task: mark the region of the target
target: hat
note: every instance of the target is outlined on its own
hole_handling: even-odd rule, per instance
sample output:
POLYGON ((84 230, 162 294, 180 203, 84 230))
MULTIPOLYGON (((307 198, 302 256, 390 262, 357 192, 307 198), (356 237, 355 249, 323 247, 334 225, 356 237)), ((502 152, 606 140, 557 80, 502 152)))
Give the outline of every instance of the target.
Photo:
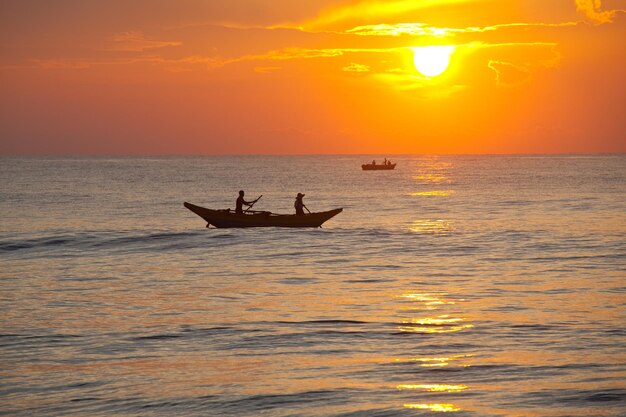
POLYGON ((299 193, 297 194, 297 198, 300 198, 305 196, 305 194, 299 193))

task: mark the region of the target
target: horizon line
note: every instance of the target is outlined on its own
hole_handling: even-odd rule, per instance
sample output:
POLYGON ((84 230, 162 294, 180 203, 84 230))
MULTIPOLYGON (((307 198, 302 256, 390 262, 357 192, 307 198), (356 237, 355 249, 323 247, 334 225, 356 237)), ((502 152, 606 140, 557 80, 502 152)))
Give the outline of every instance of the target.
POLYGON ((26 153, 22 154, 18 153, 13 154, 9 153, 5 154, 0 153, 0 158, 52 158, 56 157, 61 158, 169 158, 178 157, 183 158, 206 157, 285 157, 308 156, 377 156, 386 157, 391 156, 395 157, 400 156, 591 156, 614 155, 626 155, 626 151, 606 151, 604 152, 530 152, 508 153, 287 153, 283 154, 273 153, 218 153, 214 154, 206 153, 170 153, 156 154, 147 153, 143 154, 139 153, 121 153, 117 154, 95 153, 26 153))

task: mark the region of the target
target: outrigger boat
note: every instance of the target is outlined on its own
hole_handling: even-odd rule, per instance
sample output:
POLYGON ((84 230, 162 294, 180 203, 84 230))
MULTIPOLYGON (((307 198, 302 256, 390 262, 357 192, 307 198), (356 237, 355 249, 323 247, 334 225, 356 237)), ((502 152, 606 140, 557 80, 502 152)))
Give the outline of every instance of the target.
POLYGON ((322 224, 339 213, 344 209, 340 208, 323 212, 310 213, 302 215, 297 215, 277 214, 266 211, 249 211, 243 214, 238 214, 229 209, 217 210, 209 209, 186 202, 183 203, 185 207, 207 221, 207 227, 212 226, 219 228, 269 227, 321 227, 322 224))
POLYGON ((396 165, 396 163, 392 163, 394 164, 363 164, 362 167, 363 170, 391 170, 395 169, 396 165))

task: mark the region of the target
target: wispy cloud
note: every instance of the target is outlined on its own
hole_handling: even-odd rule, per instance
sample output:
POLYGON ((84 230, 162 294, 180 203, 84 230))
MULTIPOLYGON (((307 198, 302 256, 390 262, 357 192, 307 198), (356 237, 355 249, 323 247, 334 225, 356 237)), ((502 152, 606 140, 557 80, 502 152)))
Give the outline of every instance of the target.
POLYGON ((369 66, 352 62, 348 65, 342 68, 342 70, 346 72, 363 73, 369 72, 371 69, 369 66))
POLYGON ((323 12, 316 18, 302 24, 301 27, 307 30, 318 30, 344 24, 351 21, 364 19, 369 20, 373 18, 383 20, 387 17, 402 15, 402 14, 432 7, 470 2, 475 0, 392 0, 383 1, 379 0, 363 0, 333 7, 323 12))
POLYGON ((440 37, 449 36, 455 29, 433 27, 423 23, 399 23, 397 24, 387 24, 365 25, 355 27, 346 31, 346 33, 364 36, 431 36, 440 37))
POLYGON ((130 31, 118 34, 117 34, 110 38, 105 49, 111 51, 115 51, 142 52, 148 50, 172 46, 179 46, 183 43, 175 41, 162 41, 148 38, 142 31, 130 31))
POLYGON ((77 69, 77 70, 90 68, 98 62, 93 60, 87 59, 66 59, 60 58, 58 59, 32 59, 29 63, 16 67, 21 69, 26 68, 59 69, 77 69))
POLYGON ((496 75, 496 82, 498 86, 504 86, 504 87, 517 85, 529 79, 530 79, 531 73, 530 69, 526 66, 513 64, 513 63, 504 61, 490 60, 487 66, 494 71, 496 75))
POLYGON ((450 37, 459 34, 490 32, 510 28, 557 28, 575 26, 580 22, 565 22, 563 23, 516 23, 500 24, 480 27, 448 28, 435 27, 422 23, 408 23, 388 24, 368 25, 360 26, 347 30, 346 33, 364 36, 421 36, 444 37, 450 37))
POLYGON ((606 10, 604 11, 600 10, 602 6, 601 4, 601 0, 576 0, 576 6, 578 11, 583 13, 591 20, 599 24, 612 22, 614 18, 617 11, 615 10, 606 10))
POLYGON ((561 55, 557 50, 557 44, 548 42, 536 42, 527 44, 519 43, 487 44, 481 46, 484 48, 489 48, 515 51, 516 60, 506 56, 506 54, 501 58, 495 58, 489 59, 487 66, 495 73, 495 81, 497 86, 502 87, 514 87, 529 81, 535 73, 541 69, 557 67, 561 59, 561 55))
POLYGON ((258 66, 254 68, 254 71, 260 73, 269 73, 281 70, 283 68, 276 66, 258 66))

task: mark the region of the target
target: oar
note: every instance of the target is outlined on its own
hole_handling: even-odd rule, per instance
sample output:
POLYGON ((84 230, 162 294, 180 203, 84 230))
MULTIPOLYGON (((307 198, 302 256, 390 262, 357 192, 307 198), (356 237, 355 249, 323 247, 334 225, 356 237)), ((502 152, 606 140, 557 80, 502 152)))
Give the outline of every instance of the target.
POLYGON ((244 211, 244 214, 248 212, 254 205, 263 195, 262 195, 257 198, 257 199, 253 201, 249 207, 244 211))
MULTIPOLYGON (((303 207, 307 210, 309 214, 313 214, 311 212, 306 205, 303 204, 303 207)), ((322 228, 322 225, 320 225, 319 228, 322 228)))

